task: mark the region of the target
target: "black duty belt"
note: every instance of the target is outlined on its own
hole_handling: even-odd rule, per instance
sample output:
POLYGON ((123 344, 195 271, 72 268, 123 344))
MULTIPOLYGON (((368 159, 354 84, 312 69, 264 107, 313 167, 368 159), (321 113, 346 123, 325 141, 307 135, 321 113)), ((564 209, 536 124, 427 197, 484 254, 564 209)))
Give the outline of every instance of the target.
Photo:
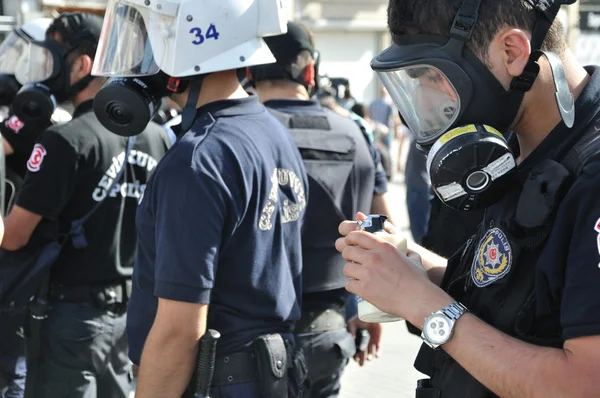
POLYGON ((212 386, 223 386, 232 384, 253 382, 258 381, 258 368, 255 355, 253 352, 243 352, 241 353, 235 353, 230 355, 218 356, 215 361, 215 367, 213 377, 212 386))
POLYGON ((320 333, 333 330, 345 328, 346 324, 345 316, 339 311, 335 309, 328 309, 324 310, 307 311, 303 312, 300 320, 296 323, 295 334, 310 333, 320 333))
POLYGON ((52 301, 72 303, 88 303, 96 306, 102 309, 109 309, 113 307, 123 307, 127 304, 131 291, 131 280, 124 280, 108 284, 96 285, 81 285, 67 286, 55 284, 50 285, 49 299, 52 301))

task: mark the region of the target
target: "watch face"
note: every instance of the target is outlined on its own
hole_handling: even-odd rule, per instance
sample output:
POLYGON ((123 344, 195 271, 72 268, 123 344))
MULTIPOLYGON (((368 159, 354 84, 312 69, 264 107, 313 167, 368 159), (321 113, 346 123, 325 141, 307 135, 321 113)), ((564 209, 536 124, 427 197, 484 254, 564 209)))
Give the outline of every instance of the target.
POLYGON ((445 343, 449 338, 450 333, 451 329, 449 322, 447 318, 441 315, 437 315, 430 318, 424 326, 424 333, 426 338, 430 343, 438 345, 445 343))

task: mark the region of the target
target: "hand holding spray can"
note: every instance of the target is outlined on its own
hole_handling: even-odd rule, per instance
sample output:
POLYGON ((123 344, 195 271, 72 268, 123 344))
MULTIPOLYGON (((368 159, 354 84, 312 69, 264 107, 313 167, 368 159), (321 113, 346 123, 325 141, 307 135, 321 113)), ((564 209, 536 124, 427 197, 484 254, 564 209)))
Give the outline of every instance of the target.
MULTIPOLYGON (((360 230, 370 232, 382 238, 395 246, 405 254, 407 251, 407 242, 405 238, 398 234, 390 234, 385 231, 384 226, 385 222, 388 218, 383 215, 369 215, 365 221, 359 221, 360 230)), ((402 320, 402 319, 393 315, 384 312, 380 310, 372 304, 359 297, 358 298, 358 316, 361 321, 371 323, 393 322, 402 320)))

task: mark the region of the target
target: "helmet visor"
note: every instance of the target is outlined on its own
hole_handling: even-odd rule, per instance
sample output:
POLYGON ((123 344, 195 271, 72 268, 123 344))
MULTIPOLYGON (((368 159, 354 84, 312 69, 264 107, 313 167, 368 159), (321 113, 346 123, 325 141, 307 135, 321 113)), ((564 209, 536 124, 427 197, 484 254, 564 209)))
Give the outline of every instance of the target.
MULTIPOLYGON (((155 61, 152 48, 142 13, 133 5, 124 0, 111 0, 108 6, 93 67, 92 74, 98 76, 145 76, 157 74, 159 69, 155 61)), ((165 29, 168 33, 168 17, 162 16, 157 18, 162 18, 165 29)), ((152 13, 148 13, 149 17, 155 17, 152 13)))
POLYGON ((460 99, 457 91, 448 78, 438 68, 428 65, 415 65, 389 71, 377 71, 378 76, 394 101, 407 125, 412 131, 417 142, 424 145, 432 143, 452 125, 458 117, 460 109, 460 99))
POLYGON ((29 42, 24 54, 19 61, 15 76, 19 83, 23 85, 36 82, 42 82, 52 77, 55 73, 55 69, 59 69, 61 65, 55 65, 55 58, 51 50, 45 46, 45 42, 29 42))
POLYGON ((0 46, 0 74, 5 74, 14 75, 16 71, 21 57, 24 55, 28 48, 28 42, 16 33, 12 32, 2 43, 0 46))

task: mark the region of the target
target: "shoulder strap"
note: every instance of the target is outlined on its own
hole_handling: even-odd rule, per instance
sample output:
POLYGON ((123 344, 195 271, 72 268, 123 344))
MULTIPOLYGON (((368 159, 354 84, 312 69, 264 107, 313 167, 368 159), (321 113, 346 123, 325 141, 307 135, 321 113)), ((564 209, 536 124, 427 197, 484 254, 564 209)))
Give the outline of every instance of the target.
POLYGON ((600 153, 600 119, 597 119, 589 125, 587 129, 573 146, 568 151, 561 161, 561 164, 566 167, 571 174, 575 177, 579 176, 587 163, 593 158, 600 153))
POLYGON ((100 207, 107 198, 124 173, 126 168, 128 156, 136 142, 136 136, 128 137, 128 141, 122 166, 118 173, 107 190, 107 195, 100 201, 87 213, 82 217, 73 221, 72 220, 70 233, 73 245, 77 249, 81 249, 86 248, 88 244, 84 232, 83 225, 100 207))

